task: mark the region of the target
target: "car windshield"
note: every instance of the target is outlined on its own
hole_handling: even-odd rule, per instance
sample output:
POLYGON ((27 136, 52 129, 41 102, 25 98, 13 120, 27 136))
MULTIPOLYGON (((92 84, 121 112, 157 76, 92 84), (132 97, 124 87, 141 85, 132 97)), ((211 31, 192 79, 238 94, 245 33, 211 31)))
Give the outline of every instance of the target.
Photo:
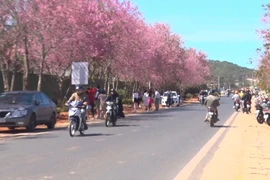
POLYGON ((0 103, 9 104, 32 104, 33 102, 33 94, 27 93, 17 93, 19 94, 11 93, 3 93, 1 94, 0 95, 0 103))

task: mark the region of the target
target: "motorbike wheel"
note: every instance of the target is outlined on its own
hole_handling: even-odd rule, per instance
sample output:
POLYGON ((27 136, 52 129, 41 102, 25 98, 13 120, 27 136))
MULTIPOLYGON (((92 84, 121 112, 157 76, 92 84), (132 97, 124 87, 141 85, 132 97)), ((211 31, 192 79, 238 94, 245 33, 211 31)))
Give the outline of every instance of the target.
POLYGON ((111 119, 109 114, 107 114, 105 121, 105 126, 108 127, 110 126, 110 119, 111 119))
POLYGON ((115 117, 112 123, 114 127, 115 126, 116 126, 117 117, 115 117))
POLYGON ((214 123, 213 116, 210 120, 210 127, 214 127, 214 123))
POLYGON ((69 125, 69 133, 72 138, 75 134, 76 132, 76 122, 72 121, 71 121, 69 125))
POLYGON ((266 122, 269 127, 270 125, 270 119, 269 116, 266 122))
POLYGON ((261 113, 259 113, 257 118, 257 122, 260 124, 263 124, 264 122, 263 114, 261 113))

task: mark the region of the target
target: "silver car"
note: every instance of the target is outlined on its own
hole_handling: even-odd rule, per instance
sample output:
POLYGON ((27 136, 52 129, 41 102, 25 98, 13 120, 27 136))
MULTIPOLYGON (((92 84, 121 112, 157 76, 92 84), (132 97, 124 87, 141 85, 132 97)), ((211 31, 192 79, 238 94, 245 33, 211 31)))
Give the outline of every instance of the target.
POLYGON ((36 126, 44 124, 47 125, 48 129, 52 129, 55 127, 56 119, 56 104, 47 96, 43 92, 29 91, 14 91, 12 92, 7 92, 0 94, 0 127, 7 127, 12 130, 18 127, 25 127, 27 131, 34 131, 36 126))

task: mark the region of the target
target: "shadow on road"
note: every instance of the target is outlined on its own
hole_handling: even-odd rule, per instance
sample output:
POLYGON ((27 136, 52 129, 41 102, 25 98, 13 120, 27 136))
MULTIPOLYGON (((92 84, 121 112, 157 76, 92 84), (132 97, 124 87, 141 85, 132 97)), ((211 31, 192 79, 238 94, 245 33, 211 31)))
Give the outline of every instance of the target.
POLYGON ((67 127, 57 127, 53 129, 50 130, 46 128, 41 127, 37 127, 34 132, 28 132, 24 129, 22 128, 11 130, 4 130, 0 131, 0 135, 3 134, 1 135, 5 134, 9 135, 13 134, 28 133, 34 134, 44 132, 58 131, 67 130, 67 127))
POLYGON ((79 135, 75 137, 89 137, 102 136, 111 136, 115 134, 109 134, 97 133, 93 133, 91 134, 85 134, 81 136, 79 135))
POLYGON ((219 125, 215 125, 211 128, 236 128, 236 126, 231 126, 219 125))
POLYGON ((113 126, 115 127, 135 127, 140 125, 125 125, 127 124, 123 125, 124 124, 120 125, 113 126))

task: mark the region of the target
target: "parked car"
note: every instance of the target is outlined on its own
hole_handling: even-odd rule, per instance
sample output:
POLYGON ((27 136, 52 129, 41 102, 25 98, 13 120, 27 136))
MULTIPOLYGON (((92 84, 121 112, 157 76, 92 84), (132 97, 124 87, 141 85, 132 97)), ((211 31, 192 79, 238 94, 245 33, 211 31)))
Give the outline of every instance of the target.
MULTIPOLYGON (((172 105, 179 106, 182 102, 180 96, 181 95, 178 95, 176 91, 171 91, 171 95, 173 103, 172 101, 172 105)), ((162 106, 166 106, 166 105, 168 94, 170 92, 166 91, 161 97, 161 104, 162 106)))
POLYGON ((36 126, 43 124, 47 125, 47 129, 52 129, 55 127, 56 119, 56 104, 46 95, 42 92, 30 91, 13 91, 11 92, 5 92, 0 95, 0 127, 7 127, 12 130, 18 127, 25 127, 27 131, 34 131, 36 126))

